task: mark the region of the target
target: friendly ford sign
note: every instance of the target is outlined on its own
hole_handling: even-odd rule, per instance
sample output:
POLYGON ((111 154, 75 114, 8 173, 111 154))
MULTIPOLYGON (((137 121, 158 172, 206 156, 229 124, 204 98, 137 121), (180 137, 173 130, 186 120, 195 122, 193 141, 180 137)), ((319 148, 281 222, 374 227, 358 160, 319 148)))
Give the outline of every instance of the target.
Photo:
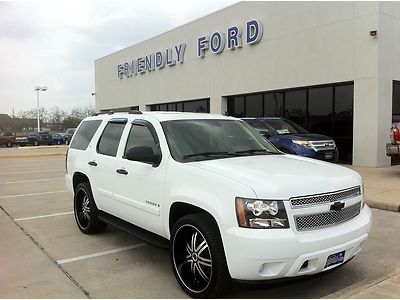
MULTIPOLYGON (((262 39, 263 33, 263 27, 261 21, 254 19, 246 22, 244 29, 245 34, 243 34, 243 28, 236 26, 231 26, 227 28, 225 32, 219 31, 214 32, 210 35, 204 35, 198 38, 196 43, 197 53, 197 57, 202 58, 206 56, 207 50, 213 54, 219 54, 223 52, 225 48, 230 50, 234 50, 243 46, 243 42, 247 45, 252 45, 256 44, 262 39)), ((120 79, 133 77, 148 72, 152 72, 165 67, 166 66, 171 67, 179 63, 184 63, 184 58, 186 47, 186 43, 180 43, 164 50, 157 51, 144 56, 138 57, 117 65, 117 74, 120 79)))

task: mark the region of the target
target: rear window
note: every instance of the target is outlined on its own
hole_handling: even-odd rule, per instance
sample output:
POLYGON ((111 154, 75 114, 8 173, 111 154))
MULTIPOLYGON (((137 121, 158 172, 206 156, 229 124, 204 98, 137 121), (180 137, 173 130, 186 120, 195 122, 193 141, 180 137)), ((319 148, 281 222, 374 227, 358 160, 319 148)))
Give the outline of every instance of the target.
POLYGON ((79 128, 74 137, 70 145, 70 148, 81 150, 86 150, 90 142, 101 123, 103 121, 99 120, 93 120, 89 121, 84 121, 79 128))

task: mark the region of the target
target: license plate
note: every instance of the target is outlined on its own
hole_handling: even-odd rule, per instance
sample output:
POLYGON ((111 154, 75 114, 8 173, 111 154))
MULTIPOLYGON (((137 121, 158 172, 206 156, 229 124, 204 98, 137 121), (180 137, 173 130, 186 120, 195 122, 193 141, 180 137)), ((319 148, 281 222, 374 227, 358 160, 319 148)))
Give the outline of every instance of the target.
POLYGON ((325 268, 338 264, 343 263, 344 261, 345 255, 345 251, 341 251, 341 252, 336 253, 328 256, 325 266, 325 268))
POLYGON ((333 153, 331 152, 326 152, 325 155, 325 159, 332 159, 333 157, 333 153))

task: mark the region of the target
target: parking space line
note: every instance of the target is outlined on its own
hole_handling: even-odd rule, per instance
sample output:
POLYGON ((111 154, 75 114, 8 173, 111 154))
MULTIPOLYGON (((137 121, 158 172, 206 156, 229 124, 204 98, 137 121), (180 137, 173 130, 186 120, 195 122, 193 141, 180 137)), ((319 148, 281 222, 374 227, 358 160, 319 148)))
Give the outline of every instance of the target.
POLYGON ((0 196, 0 199, 10 198, 23 197, 28 196, 32 196, 48 194, 61 193, 68 192, 68 190, 62 190, 58 191, 44 192, 39 193, 23 194, 12 195, 4 196, 0 196))
POLYGON ((60 180, 65 178, 63 177, 58 177, 56 178, 49 178, 41 179, 31 180, 17 181, 1 182, 0 183, 1 184, 10 184, 21 183, 38 182, 43 181, 60 180))
POLYGON ((63 172, 61 171, 65 172, 65 169, 59 169, 57 170, 39 170, 33 171, 17 172, 12 172, 0 173, 0 175, 5 175, 22 174, 36 173, 51 172, 63 172))
POLYGON ((60 216, 64 215, 73 214, 74 212, 72 211, 70 212, 59 213, 53 214, 45 215, 30 217, 14 219, 14 221, 21 221, 37 219, 45 218, 49 217, 60 216))
POLYGON ((88 259, 92 258, 106 255, 116 253, 133 249, 142 247, 148 245, 143 243, 142 244, 138 244, 124 247, 106 251, 91 254, 75 257, 66 259, 58 260, 57 262, 59 265, 77 261, 88 259))

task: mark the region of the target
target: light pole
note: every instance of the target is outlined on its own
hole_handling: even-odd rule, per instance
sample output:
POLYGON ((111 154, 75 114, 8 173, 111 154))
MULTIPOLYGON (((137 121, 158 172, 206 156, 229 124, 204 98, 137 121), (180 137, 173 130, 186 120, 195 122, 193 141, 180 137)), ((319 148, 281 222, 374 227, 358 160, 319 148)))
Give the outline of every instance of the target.
POLYGON ((33 89, 37 92, 37 118, 38 132, 40 132, 40 120, 39 103, 39 91, 46 91, 47 89, 47 87, 43 86, 37 86, 33 89))

